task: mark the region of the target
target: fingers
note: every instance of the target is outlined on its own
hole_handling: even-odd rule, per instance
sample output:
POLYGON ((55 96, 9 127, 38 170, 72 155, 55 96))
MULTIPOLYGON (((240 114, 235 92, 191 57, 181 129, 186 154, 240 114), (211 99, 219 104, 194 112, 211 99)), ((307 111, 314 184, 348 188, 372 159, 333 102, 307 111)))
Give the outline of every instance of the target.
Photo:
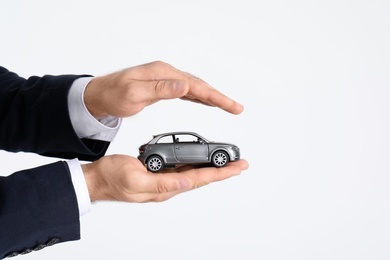
MULTIPOLYGON (((207 83, 197 77, 185 72, 181 71, 166 63, 159 61, 139 66, 133 69, 132 73, 133 73, 136 79, 142 80, 146 79, 158 82, 164 81, 164 86, 169 80, 176 79, 185 81, 188 86, 188 91, 179 92, 184 95, 155 96, 158 97, 162 97, 159 99, 167 99, 171 98, 182 97, 182 99, 220 108, 232 114, 240 114, 244 108, 241 104, 226 96, 212 87, 207 83)), ((169 92, 160 92, 164 94, 170 93, 169 92)), ((162 83, 158 83, 159 88, 162 83)))
POLYGON ((148 184, 143 195, 143 202, 152 201, 163 201, 183 192, 204 186, 208 184, 226 179, 240 174, 244 170, 248 169, 248 163, 244 160, 238 160, 240 161, 233 162, 222 168, 209 167, 205 168, 193 168, 184 170, 180 170, 180 172, 176 172, 155 174, 150 174, 148 184))
POLYGON ((243 105, 224 95, 218 91, 214 89, 210 88, 205 88, 204 86, 193 84, 190 88, 187 95, 181 99, 185 100, 201 103, 206 105, 218 107, 230 113, 234 114, 238 114, 242 113, 244 109, 243 105))
POLYGON ((221 168, 217 168, 213 167, 193 169, 187 171, 181 172, 190 178, 191 182, 192 189, 201 187, 209 184, 214 182, 221 181, 240 174, 249 167, 247 161, 243 160, 232 162, 226 166, 221 168))

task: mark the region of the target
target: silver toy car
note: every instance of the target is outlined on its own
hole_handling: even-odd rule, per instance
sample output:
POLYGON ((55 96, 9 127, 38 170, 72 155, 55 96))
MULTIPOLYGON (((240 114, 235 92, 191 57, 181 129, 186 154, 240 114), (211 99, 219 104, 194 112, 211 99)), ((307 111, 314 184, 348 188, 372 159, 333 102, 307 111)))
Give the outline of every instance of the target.
POLYGON ((152 136, 153 139, 139 147, 139 154, 138 158, 142 163, 146 165, 147 169, 152 172, 157 172, 161 170, 165 167, 174 167, 178 164, 190 164, 211 163, 217 167, 223 167, 230 161, 234 161, 240 159, 240 150, 236 145, 224 143, 211 142, 196 133, 190 132, 171 132, 152 136))

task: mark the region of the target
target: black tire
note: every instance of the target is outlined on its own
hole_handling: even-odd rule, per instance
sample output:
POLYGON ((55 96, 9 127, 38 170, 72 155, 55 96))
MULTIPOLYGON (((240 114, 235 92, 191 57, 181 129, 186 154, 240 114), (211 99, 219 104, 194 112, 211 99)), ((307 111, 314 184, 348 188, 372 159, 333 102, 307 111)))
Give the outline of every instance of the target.
POLYGON ((212 157, 212 164, 216 167, 222 167, 226 165, 229 161, 229 157, 227 153, 223 151, 218 151, 214 153, 212 157))
POLYGON ((149 171, 153 172, 157 172, 163 169, 164 167, 164 162, 160 156, 156 155, 151 155, 147 160, 146 164, 149 171))

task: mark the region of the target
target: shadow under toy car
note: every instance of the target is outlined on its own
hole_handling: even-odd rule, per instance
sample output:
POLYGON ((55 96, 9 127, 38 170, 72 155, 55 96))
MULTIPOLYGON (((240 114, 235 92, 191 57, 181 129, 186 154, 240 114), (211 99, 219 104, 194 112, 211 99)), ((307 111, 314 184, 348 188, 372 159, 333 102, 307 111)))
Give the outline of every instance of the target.
POLYGON ((212 142, 194 132, 170 132, 156 135, 147 143, 140 146, 138 159, 144 164, 150 172, 157 172, 161 170, 165 167, 174 167, 178 164, 193 164, 210 163, 216 167, 224 167, 228 162, 238 160, 240 159, 240 149, 235 145, 226 143, 212 142))

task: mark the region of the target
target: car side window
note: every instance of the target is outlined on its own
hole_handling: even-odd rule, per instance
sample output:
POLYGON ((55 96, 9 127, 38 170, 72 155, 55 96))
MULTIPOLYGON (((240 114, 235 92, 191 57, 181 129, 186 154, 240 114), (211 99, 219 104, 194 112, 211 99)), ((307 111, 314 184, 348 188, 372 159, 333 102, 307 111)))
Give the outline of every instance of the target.
POLYGON ((178 135, 175 135, 177 141, 175 142, 186 143, 193 143, 198 142, 198 137, 192 135, 186 134, 182 134, 178 135))
POLYGON ((156 143, 159 144, 166 144, 173 143, 173 138, 170 134, 169 136, 165 136, 159 139, 156 143))

